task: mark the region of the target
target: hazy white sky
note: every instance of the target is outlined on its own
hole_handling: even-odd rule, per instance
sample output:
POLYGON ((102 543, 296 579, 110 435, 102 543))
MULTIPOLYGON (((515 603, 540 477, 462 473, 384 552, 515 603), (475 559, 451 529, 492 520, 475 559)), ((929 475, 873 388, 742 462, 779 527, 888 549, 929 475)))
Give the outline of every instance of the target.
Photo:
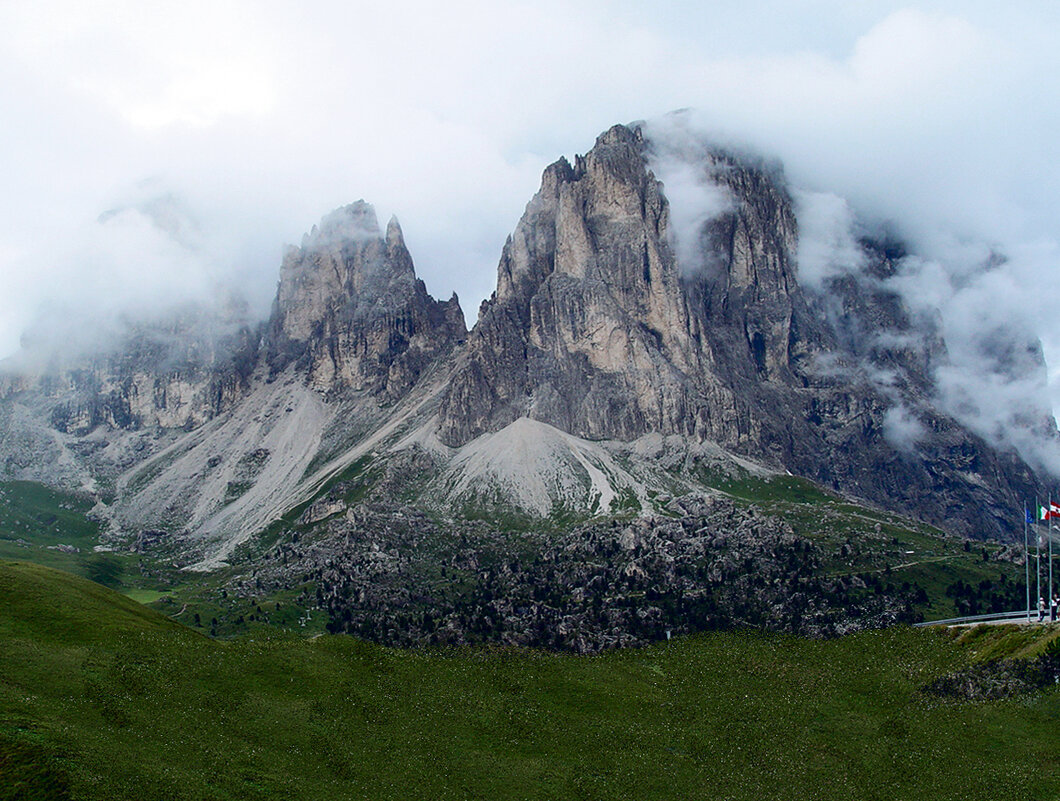
POLYGON ((1060 128, 1060 5, 1042 2, 839 2, 804 0, 759 3, 458 0, 442 3, 276 2, 242 0, 0 3, 0 336, 0 354, 9 353, 41 305, 89 305, 107 311, 211 292, 217 281, 237 277, 263 309, 275 288, 282 245, 296 242, 325 212, 362 197, 401 220, 418 272, 436 297, 458 292, 471 324, 479 301, 492 291, 500 248, 538 184, 542 168, 560 155, 584 152, 608 126, 693 106, 703 126, 781 157, 799 187, 844 196, 857 213, 891 220, 944 266, 923 274, 947 303, 966 266, 991 248, 1010 254, 1012 261, 978 298, 998 313, 1035 321, 1054 363, 1060 361, 1060 322, 1051 293, 1060 282, 1060 128), (131 211, 98 223, 100 213, 159 199, 182 233, 174 241, 131 211))

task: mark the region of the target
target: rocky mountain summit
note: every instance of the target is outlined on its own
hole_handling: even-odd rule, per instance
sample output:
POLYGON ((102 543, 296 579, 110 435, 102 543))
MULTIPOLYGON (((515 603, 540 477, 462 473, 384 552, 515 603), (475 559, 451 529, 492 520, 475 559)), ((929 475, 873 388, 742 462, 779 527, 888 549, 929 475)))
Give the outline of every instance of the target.
POLYGON ((542 186, 502 253, 497 289, 469 340, 467 362, 454 376, 443 411, 442 438, 453 445, 526 415, 587 438, 630 440, 650 431, 681 434, 759 453, 772 445, 741 396, 755 384, 788 378, 806 343, 789 336, 800 302, 792 261, 796 227, 790 203, 763 177, 732 163, 710 170, 745 192, 739 206, 702 235, 720 246, 712 249, 713 270, 687 277, 677 263, 664 188, 649 169, 643 137, 634 129, 618 125, 600 137, 595 147, 573 167, 563 159, 546 170, 542 186))
MULTIPOLYGON (((933 370, 945 362, 945 346, 930 320, 916 320, 881 279, 894 271, 902 252, 886 242, 863 241, 866 270, 838 275, 812 292, 800 286, 797 261, 798 226, 793 202, 779 167, 699 143, 676 155, 702 183, 722 190, 726 205, 694 231, 698 264, 681 264, 665 187, 651 170, 654 160, 676 158, 637 127, 615 126, 575 166, 562 159, 546 169, 543 182, 501 255, 496 293, 485 306, 443 400, 439 437, 453 447, 526 416, 588 439, 632 440, 651 432, 684 435, 813 479, 830 488, 969 532, 1004 530, 1014 505, 1036 485, 1033 473, 1014 451, 999 451, 938 409, 933 397, 933 370), (889 420, 898 413, 922 422, 922 435, 913 446, 888 435, 889 420)), ((1025 369, 1043 371, 1040 353, 1025 369)))
MULTIPOLYGON (((844 495, 973 536, 1008 535, 1018 523, 1012 510, 1042 490, 1042 477, 1015 448, 977 433, 940 404, 936 375, 948 365, 947 343, 932 316, 909 308, 890 282, 908 254, 889 238, 861 238, 856 262, 809 281, 800 262, 800 211, 779 165, 693 137, 674 139, 646 124, 612 127, 586 155, 552 164, 501 254, 496 291, 468 333, 457 298, 435 301, 418 278, 396 219, 381 230, 371 206, 362 201, 332 212, 284 257, 271 316, 260 324, 191 316, 178 325, 139 326, 102 354, 77 364, 18 357, 0 375, 0 477, 42 480, 95 493, 114 542, 130 541, 147 528, 180 562, 210 569, 267 527, 298 519, 309 528, 356 509, 354 499, 332 509, 321 500, 355 470, 405 477, 391 491, 433 519, 558 520, 658 513, 662 496, 715 494, 716 477, 794 473, 844 495)), ((1005 367, 1031 377, 1044 370, 1040 349, 1000 331, 994 349, 1021 354, 1005 367)), ((1057 438, 1052 416, 1032 398, 1025 416, 1039 437, 1057 438)))
POLYGON ((301 249, 290 249, 283 261, 277 296, 267 329, 265 359, 273 375, 294 362, 312 386, 325 392, 364 391, 393 400, 405 394, 439 355, 467 337, 463 315, 455 294, 446 304, 432 299, 416 275, 397 220, 391 219, 382 235, 373 208, 362 200, 330 214, 306 237, 301 249))

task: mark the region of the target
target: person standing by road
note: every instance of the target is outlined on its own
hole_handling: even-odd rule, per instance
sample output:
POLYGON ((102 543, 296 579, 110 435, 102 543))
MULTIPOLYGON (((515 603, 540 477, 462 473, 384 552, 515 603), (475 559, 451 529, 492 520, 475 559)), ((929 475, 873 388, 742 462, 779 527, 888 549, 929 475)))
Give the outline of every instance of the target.
POLYGON ((1045 602, 1044 597, 1040 597, 1038 603, 1038 621, 1039 623, 1043 622, 1045 614, 1045 602))
POLYGON ((1058 599, 1055 595, 1051 600, 1050 605, 1050 622, 1054 624, 1057 620, 1058 604, 1058 599))

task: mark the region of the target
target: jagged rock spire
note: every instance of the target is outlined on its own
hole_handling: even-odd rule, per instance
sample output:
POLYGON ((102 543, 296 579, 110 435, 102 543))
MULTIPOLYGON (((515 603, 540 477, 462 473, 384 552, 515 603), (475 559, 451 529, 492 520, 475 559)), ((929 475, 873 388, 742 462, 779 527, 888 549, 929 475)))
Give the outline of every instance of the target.
POLYGON ((305 370, 311 384, 324 391, 348 388, 398 396, 414 384, 423 368, 439 353, 448 349, 467 334, 456 296, 445 304, 430 298, 422 281, 417 278, 396 217, 389 220, 385 234, 380 231, 374 208, 362 200, 329 213, 304 240, 301 248, 291 248, 284 258, 276 301, 268 326, 266 357, 273 372, 295 361, 305 370))
MULTIPOLYGON (((439 416, 439 438, 455 447, 526 416, 587 439, 631 440, 648 433, 677 434, 707 441, 865 499, 971 532, 1006 530, 1015 500, 1035 483, 1031 471, 1015 454, 999 451, 930 404, 933 375, 930 346, 917 359, 893 353, 886 364, 861 366, 862 356, 848 346, 846 332, 822 310, 822 301, 799 286, 795 259, 799 230, 783 172, 775 166, 701 142, 684 143, 677 154, 640 127, 615 126, 600 136, 586 156, 552 164, 500 256, 497 292, 485 305, 449 385, 439 416), (675 218, 666 187, 653 170, 666 158, 686 159, 680 167, 725 196, 725 203, 684 232, 700 256, 694 264, 680 263, 675 218), (913 459, 885 435, 888 416, 895 408, 920 415, 926 432, 913 459), (898 377, 887 387, 867 375, 882 368, 898 377)), ((922 334, 930 345, 936 333, 915 331, 896 294, 881 287, 846 301, 845 326, 853 313, 893 329, 895 341, 922 334)))

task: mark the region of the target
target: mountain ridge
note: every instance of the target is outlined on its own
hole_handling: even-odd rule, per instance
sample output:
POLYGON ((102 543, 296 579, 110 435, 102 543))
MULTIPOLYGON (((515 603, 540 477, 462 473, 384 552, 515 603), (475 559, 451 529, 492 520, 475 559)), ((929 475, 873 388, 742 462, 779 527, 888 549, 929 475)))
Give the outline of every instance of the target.
MULTIPOLYGON (((128 339, 115 354, 95 360, 93 380, 78 379, 76 370, 0 375, 0 465, 5 476, 69 484, 95 491, 117 541, 142 528, 164 528, 203 566, 219 565, 226 553, 313 494, 363 455, 386 459, 422 442, 438 461, 436 477, 406 490, 438 513, 453 514, 455 500, 499 493, 500 502, 544 518, 558 499, 588 515, 613 513, 611 501, 628 490, 648 510, 645 486, 663 491, 661 475, 691 490, 711 492, 684 467, 667 468, 629 444, 647 437, 677 438, 686 457, 709 444, 711 469, 734 470, 745 459, 766 473, 791 471, 841 493, 972 535, 1001 535, 1014 530, 1013 507, 1045 485, 1014 449, 995 447, 936 406, 934 373, 947 357, 938 327, 916 316, 884 281, 902 262, 900 245, 862 239, 863 268, 828 277, 824 288, 799 284, 797 211, 780 166, 691 139, 667 139, 648 123, 609 128, 586 155, 552 164, 501 254, 496 289, 469 333, 457 300, 435 301, 417 277, 396 218, 381 231, 371 206, 362 200, 333 212, 285 254, 270 319, 256 328, 245 324, 211 357, 179 369, 128 339), (553 456, 536 460, 554 491, 524 493, 504 462, 539 444, 553 456), (679 204, 681 180, 707 211, 679 204), (491 490, 473 491, 484 475, 491 490)), ((1043 370, 1039 349, 1019 370, 1043 370)))

